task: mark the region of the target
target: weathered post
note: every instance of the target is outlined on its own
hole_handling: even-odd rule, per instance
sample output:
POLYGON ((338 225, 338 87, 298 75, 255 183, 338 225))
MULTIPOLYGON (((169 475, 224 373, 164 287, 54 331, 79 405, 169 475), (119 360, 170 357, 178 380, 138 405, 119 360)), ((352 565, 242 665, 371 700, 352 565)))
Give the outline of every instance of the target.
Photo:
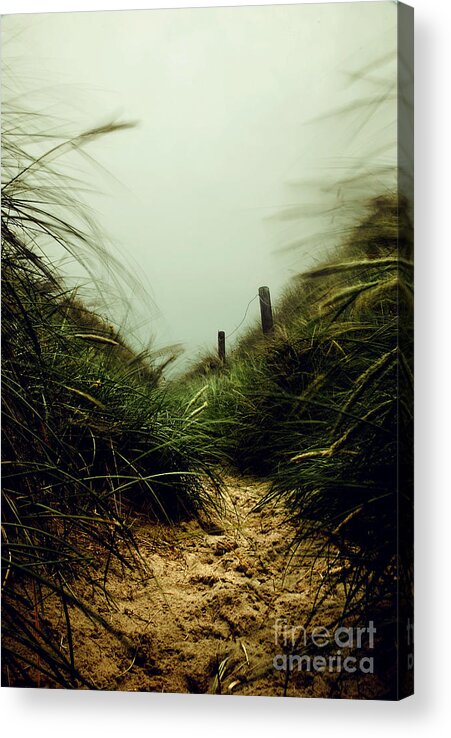
POLYGON ((259 288, 259 296, 261 317, 262 329, 264 335, 268 335, 272 333, 273 329, 273 316, 272 312, 270 292, 268 286, 263 286, 259 288))
POLYGON ((220 360, 222 364, 225 364, 225 332, 223 331, 218 331, 218 355, 220 360))

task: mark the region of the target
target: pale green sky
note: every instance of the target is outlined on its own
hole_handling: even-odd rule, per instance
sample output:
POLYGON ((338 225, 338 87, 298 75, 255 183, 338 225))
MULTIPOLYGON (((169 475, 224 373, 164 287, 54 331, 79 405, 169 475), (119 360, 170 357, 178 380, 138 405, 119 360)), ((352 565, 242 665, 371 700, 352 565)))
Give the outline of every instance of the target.
MULTIPOLYGON (((131 320, 143 342, 153 335, 158 345, 182 342, 190 358, 203 348, 214 346, 218 328, 231 333, 260 284, 270 285, 274 300, 290 276, 319 258, 331 240, 313 237, 293 252, 280 249, 288 241, 334 227, 326 217, 312 218, 313 209, 336 201, 337 187, 323 193, 317 182, 332 185, 347 174, 395 163, 396 125, 395 87, 372 106, 337 115, 333 111, 385 93, 396 81, 396 6, 395 2, 48 14, 2 18, 2 53, 16 92, 24 93, 27 106, 71 121, 73 131, 97 125, 115 117, 139 122, 139 127, 93 143, 88 151, 112 176, 86 167, 84 177, 104 194, 86 196, 100 223, 112 239, 119 257, 135 270, 160 311, 152 316, 138 293, 130 289, 131 320), (305 218, 295 221, 271 220, 285 205, 305 205, 305 218)), ((371 183, 375 191, 388 183, 381 177, 371 183)), ((248 321, 258 315, 258 303, 250 307, 248 321)), ((65 265, 70 274, 79 273, 78 266, 65 265)))

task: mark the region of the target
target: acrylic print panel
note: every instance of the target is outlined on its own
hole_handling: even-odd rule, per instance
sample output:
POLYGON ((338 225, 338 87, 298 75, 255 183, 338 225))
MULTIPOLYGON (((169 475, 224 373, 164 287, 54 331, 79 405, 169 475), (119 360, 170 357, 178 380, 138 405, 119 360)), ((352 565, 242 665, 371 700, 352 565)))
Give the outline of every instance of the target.
POLYGON ((413 692, 412 547, 412 260, 413 256, 412 9, 399 3, 354 3, 14 15, 2 17, 3 462, 2 679, 3 686, 52 688, 394 700, 413 692))

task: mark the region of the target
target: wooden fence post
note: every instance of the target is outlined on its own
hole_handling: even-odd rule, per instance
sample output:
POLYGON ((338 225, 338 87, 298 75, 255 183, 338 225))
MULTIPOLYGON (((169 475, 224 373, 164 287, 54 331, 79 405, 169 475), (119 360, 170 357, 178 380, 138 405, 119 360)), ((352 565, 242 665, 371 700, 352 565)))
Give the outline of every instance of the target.
POLYGON ((218 352, 219 358, 223 365, 224 363, 225 365, 225 332, 223 331, 218 331, 218 352))
POLYGON ((262 329, 264 335, 268 335, 272 333, 273 329, 273 316, 272 312, 270 292, 268 286, 263 286, 259 288, 259 296, 261 317, 262 329))

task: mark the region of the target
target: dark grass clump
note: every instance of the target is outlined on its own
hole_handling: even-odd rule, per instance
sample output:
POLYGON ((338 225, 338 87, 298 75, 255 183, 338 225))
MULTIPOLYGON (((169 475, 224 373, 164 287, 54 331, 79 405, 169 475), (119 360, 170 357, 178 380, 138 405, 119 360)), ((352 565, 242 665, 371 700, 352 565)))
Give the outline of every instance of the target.
POLYGON ((407 612, 412 598, 413 578, 412 545, 413 513, 413 234, 406 201, 395 196, 378 198, 370 203, 368 215, 353 231, 336 258, 304 276, 313 302, 305 317, 305 325, 288 341, 271 348, 266 362, 285 401, 276 421, 276 448, 268 452, 272 458, 272 490, 262 504, 274 498, 282 500, 299 527, 294 547, 302 559, 309 541, 314 543, 315 555, 325 557, 328 572, 312 606, 312 617, 339 583, 344 589, 343 618, 357 617, 360 622, 375 618, 382 645, 378 652, 379 669, 386 672, 387 695, 397 695, 396 664, 403 657, 396 627, 402 612, 407 612))
POLYGON ((397 593, 400 563, 398 541, 399 506, 410 510, 412 455, 412 364, 413 360, 412 311, 412 231, 406 202, 393 196, 371 201, 367 218, 356 226, 336 258, 304 276, 312 303, 288 340, 272 346, 268 351, 266 362, 283 402, 283 411, 276 422, 276 447, 271 451, 273 488, 269 496, 282 499, 299 524, 299 541, 320 535, 347 559, 354 576, 349 579, 349 605, 358 603, 360 610, 397 593))
POLYGON ((101 316, 95 314, 67 290, 46 255, 46 248, 55 243, 78 258, 108 257, 82 208, 74 203, 70 182, 57 173, 54 160, 102 134, 111 133, 127 126, 112 124, 71 139, 51 143, 42 151, 45 134, 38 136, 41 152, 32 154, 34 139, 23 139, 24 116, 4 115, 2 200, 2 342, 3 402, 2 449, 3 475, 2 504, 2 679, 5 686, 95 686, 79 671, 71 627, 71 611, 76 607, 107 629, 130 649, 134 647, 88 604, 88 592, 102 590, 108 600, 107 575, 111 566, 140 567, 139 556, 131 526, 136 511, 168 522, 214 508, 218 483, 207 462, 208 440, 192 419, 193 408, 170 405, 161 377, 171 352, 158 362, 133 351, 101 316), (47 617, 48 605, 56 602, 63 615, 63 638, 54 632, 47 617))

